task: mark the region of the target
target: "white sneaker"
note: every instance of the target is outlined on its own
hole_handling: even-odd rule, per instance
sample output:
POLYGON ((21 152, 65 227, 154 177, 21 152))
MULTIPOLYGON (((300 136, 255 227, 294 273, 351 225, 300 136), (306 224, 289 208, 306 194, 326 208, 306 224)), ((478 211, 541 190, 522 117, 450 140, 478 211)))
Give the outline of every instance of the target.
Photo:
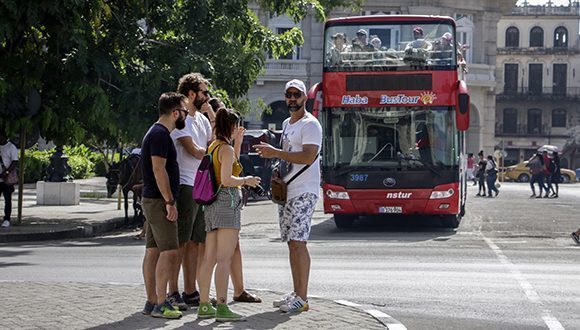
POLYGON ((278 308, 283 305, 287 304, 293 300, 296 296, 296 294, 295 292, 291 292, 282 296, 280 300, 277 300, 273 301, 273 307, 278 308))
POLYGON ((294 299, 286 304, 280 306, 280 309, 282 312, 289 313, 301 312, 308 311, 309 307, 308 301, 307 300, 305 301, 301 298, 299 296, 295 296, 294 299))
POLYGON ((4 220, 1 225, 2 228, 9 228, 10 226, 10 222, 8 220, 4 220))

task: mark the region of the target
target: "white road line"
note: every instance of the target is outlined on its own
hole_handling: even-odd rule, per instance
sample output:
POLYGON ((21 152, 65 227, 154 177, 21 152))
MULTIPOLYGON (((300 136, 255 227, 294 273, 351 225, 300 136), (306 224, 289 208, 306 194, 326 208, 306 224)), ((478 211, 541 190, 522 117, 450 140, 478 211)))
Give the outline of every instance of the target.
POLYGON ((366 312, 375 318, 380 321, 390 330, 407 330, 407 328, 402 324, 398 321, 389 315, 377 310, 365 310, 365 312, 366 312))
POLYGON ((354 307, 360 307, 361 305, 345 300, 335 300, 336 303, 347 306, 354 307))
POLYGON ((501 264, 502 264, 508 268, 513 277, 517 280, 520 286, 523 290, 526 296, 530 301, 538 306, 542 313, 542 318, 544 322, 550 330, 562 330, 566 329, 562 325, 551 313, 551 311, 544 307, 544 305, 540 297, 531 284, 516 267, 493 241, 482 234, 484 240, 496 255, 501 264))
POLYGON ((390 318, 390 316, 389 315, 377 310, 364 310, 368 313, 374 317, 379 318, 390 318))

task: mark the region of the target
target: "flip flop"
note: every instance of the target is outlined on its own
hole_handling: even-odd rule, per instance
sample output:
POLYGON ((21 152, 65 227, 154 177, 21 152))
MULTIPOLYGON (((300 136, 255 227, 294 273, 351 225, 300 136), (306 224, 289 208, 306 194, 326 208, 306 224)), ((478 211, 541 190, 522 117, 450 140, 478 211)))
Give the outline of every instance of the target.
POLYGON ((261 303, 262 302, 261 298, 260 298, 254 294, 248 293, 248 292, 244 290, 238 297, 234 297, 233 300, 237 302, 257 303, 261 303))

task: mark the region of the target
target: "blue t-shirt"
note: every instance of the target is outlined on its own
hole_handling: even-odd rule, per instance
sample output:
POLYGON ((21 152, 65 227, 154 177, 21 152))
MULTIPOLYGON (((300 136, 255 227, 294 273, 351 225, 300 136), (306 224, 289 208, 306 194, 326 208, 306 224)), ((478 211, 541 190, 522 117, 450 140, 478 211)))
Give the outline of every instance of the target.
POLYGON ((150 127, 143 140, 141 153, 142 159, 143 183, 144 184, 142 193, 143 197, 152 198, 163 198, 160 192, 156 182, 152 166, 152 156, 158 156, 166 159, 166 163, 165 168, 168 174, 170 187, 174 199, 177 199, 179 190, 179 169, 177 161, 177 153, 173 141, 167 128, 161 124, 156 123, 150 127))

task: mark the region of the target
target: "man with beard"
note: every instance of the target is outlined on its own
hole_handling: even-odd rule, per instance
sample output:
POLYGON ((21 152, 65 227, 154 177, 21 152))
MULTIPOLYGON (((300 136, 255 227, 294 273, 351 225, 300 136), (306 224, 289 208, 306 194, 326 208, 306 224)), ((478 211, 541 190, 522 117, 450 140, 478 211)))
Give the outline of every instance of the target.
POLYGON ((166 299, 168 283, 177 262, 178 252, 178 242, 176 198, 179 194, 179 168, 176 157, 176 149, 169 133, 175 129, 183 129, 188 112, 186 105, 186 97, 181 94, 171 92, 162 94, 159 100, 159 120, 150 127, 142 142, 142 166, 143 178, 142 205, 144 214, 149 224, 149 229, 146 235, 146 250, 143 262, 143 273, 147 296, 147 300, 142 314, 150 315, 154 317, 175 319, 181 317, 182 313, 171 305, 170 301, 166 299))
POLYGON ((283 122, 282 148, 278 149, 264 142, 254 147, 263 158, 280 158, 280 172, 282 179, 286 182, 292 181, 287 187, 287 200, 284 206, 279 206, 278 210, 282 242, 287 242, 294 290, 284 296, 278 301, 274 301, 274 307, 279 307, 282 312, 300 312, 309 310, 307 293, 310 268, 310 257, 307 247, 307 241, 309 237, 312 217, 320 191, 320 169, 319 156, 322 140, 322 129, 319 121, 304 108, 307 100, 305 83, 297 79, 287 82, 285 89, 285 99, 291 116, 283 122))

